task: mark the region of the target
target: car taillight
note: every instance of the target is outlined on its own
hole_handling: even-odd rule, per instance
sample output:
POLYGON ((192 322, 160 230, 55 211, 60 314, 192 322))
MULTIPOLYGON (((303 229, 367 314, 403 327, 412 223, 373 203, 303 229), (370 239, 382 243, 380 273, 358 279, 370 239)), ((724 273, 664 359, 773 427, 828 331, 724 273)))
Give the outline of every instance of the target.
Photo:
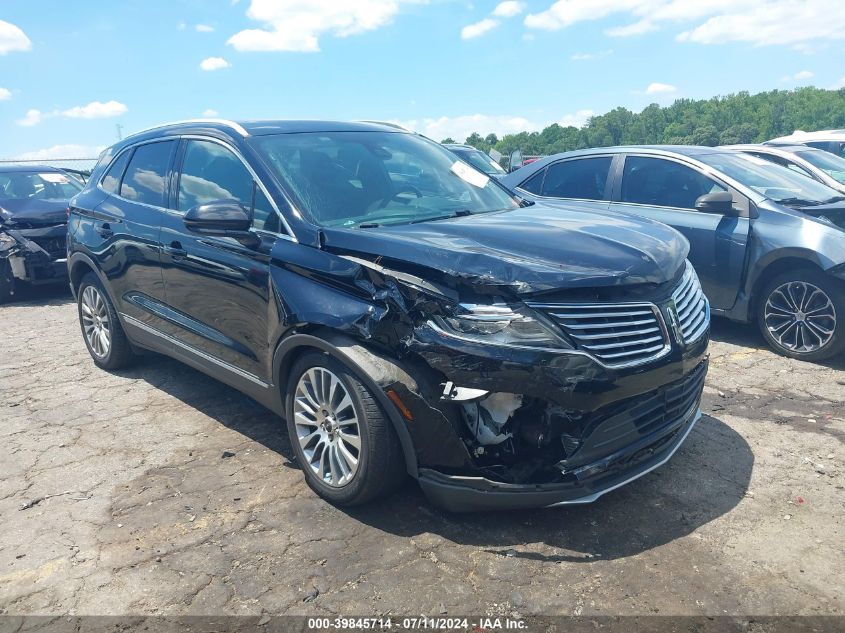
POLYGON ((67 207, 66 210, 66 218, 69 220, 70 215, 71 211, 71 207, 67 207))

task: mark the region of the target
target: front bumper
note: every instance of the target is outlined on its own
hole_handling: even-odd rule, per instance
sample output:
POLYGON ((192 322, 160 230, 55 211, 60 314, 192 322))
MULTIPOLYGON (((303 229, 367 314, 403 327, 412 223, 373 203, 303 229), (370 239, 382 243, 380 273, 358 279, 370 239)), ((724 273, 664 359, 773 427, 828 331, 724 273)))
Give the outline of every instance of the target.
POLYGON ((578 469, 570 482, 565 483, 525 485, 503 483, 480 477, 448 475, 429 469, 421 468, 419 472, 419 484, 431 502, 449 511, 462 512, 502 509, 523 509, 592 503, 605 494, 639 478, 666 463, 686 439, 701 416, 698 399, 694 406, 685 415, 659 431, 613 454, 578 469))
POLYGON ((0 257, 10 260, 13 276, 18 280, 34 284, 47 283, 61 283, 68 279, 66 252, 66 225, 55 226, 33 229, 0 229, 4 237, 3 247, 0 251, 0 257))

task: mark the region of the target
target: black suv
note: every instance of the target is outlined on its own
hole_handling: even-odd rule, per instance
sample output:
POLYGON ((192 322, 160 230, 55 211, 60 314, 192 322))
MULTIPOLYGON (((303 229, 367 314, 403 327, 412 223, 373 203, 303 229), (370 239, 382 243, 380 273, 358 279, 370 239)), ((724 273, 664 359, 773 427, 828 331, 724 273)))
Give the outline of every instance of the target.
POLYGON ((143 349, 167 354, 241 390, 286 419, 291 444, 310 486, 328 501, 349 505, 364 502, 394 489, 410 472, 432 500, 454 510, 504 506, 525 507, 588 502, 668 461, 697 421, 707 362, 709 307, 687 258, 688 242, 668 226, 627 215, 551 209, 525 202, 436 143, 393 127, 369 123, 196 121, 168 125, 132 136, 104 152, 84 191, 72 201, 69 225, 69 269, 84 340, 97 366, 117 369, 143 349))

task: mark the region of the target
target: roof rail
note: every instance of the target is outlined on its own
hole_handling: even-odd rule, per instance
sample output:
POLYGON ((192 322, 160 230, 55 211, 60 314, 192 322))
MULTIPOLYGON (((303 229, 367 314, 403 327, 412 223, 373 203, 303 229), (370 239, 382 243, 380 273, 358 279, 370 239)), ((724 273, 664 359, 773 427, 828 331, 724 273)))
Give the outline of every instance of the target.
POLYGON ((360 123, 367 123, 381 125, 407 132, 411 132, 413 131, 399 124, 391 122, 386 121, 372 120, 361 120, 360 123))
POLYGON ((137 134, 174 125, 187 124, 199 124, 208 123, 222 125, 230 128, 242 136, 246 137, 250 135, 247 130, 238 123, 230 120, 217 118, 199 118, 197 119, 190 119, 170 122, 158 125, 139 131, 137 134))

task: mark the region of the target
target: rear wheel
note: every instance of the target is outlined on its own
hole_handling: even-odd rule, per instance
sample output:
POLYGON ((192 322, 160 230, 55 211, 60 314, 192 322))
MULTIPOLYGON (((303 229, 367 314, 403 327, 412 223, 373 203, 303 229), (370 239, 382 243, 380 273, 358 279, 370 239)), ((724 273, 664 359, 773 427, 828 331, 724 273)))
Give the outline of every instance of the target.
POLYGON ((351 369, 325 353, 309 352, 298 359, 291 372, 286 401, 286 418, 291 443, 309 486, 320 496, 333 503, 346 506, 359 505, 391 492, 404 481, 406 472, 401 447, 389 419, 373 396, 351 369))
POLYGON ((808 269, 800 269, 775 276, 765 285, 757 301, 757 317, 758 325, 764 337, 773 349, 784 356, 809 361, 823 360, 842 352, 845 347, 845 285, 819 271, 808 269))
POLYGON ((104 369, 112 370, 127 366, 135 357, 113 306, 99 279, 92 273, 88 273, 81 281, 78 291, 78 313, 84 341, 95 364, 104 369))

